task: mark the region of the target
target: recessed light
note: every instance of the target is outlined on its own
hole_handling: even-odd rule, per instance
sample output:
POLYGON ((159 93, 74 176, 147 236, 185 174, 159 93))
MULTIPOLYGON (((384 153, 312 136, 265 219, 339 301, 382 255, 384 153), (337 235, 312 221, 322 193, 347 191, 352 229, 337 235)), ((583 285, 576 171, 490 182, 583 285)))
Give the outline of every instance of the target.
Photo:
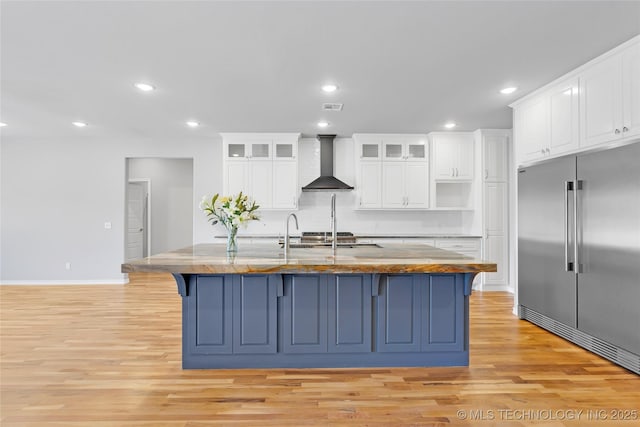
POLYGON ((317 126, 321 128, 325 128, 329 126, 329 123, 325 121, 321 121, 317 123, 317 126))
POLYGON ((456 125, 456 123, 452 122, 447 122, 449 123, 445 123, 444 126, 445 128, 450 129, 454 128, 456 125))
POLYGON ((0 127, 4 127, 8 125, 7 124, 3 122, 0 122, 0 127))
POLYGON ((147 83, 140 82, 135 84, 135 87, 142 91, 147 92, 152 91, 156 88, 152 85, 147 83))
POLYGON ((326 84, 322 86, 322 90, 327 93, 331 93, 336 91, 338 88, 338 86, 334 84, 326 84))
POLYGON ((507 87, 500 90, 500 93, 505 94, 510 94, 516 91, 517 89, 517 87, 507 87))
POLYGON ((199 122, 195 121, 187 121, 186 124, 188 126, 194 128, 199 126, 200 124, 199 122))
POLYGON ((86 127, 87 125, 87 123, 79 121, 76 121, 72 122, 73 125, 77 127, 86 127))

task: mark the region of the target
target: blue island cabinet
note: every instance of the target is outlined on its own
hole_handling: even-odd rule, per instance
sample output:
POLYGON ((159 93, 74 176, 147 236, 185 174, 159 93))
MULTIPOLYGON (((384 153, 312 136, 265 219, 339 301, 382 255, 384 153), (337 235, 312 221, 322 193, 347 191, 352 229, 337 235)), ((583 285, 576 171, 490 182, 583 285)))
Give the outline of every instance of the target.
POLYGON ((468 366, 468 297, 473 274, 463 273, 413 274, 219 274, 175 275, 183 302, 183 368, 350 367, 401 366, 468 366))

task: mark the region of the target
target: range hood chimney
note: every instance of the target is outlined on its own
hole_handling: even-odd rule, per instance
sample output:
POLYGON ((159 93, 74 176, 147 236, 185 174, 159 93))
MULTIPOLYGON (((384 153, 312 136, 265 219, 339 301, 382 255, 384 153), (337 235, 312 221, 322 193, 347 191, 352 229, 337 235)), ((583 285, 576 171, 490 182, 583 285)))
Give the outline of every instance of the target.
POLYGON ((333 176, 333 142, 336 135, 317 135, 317 138, 320 142, 320 172, 321 176, 302 188, 302 191, 326 191, 349 190, 353 190, 353 187, 341 181, 333 176))

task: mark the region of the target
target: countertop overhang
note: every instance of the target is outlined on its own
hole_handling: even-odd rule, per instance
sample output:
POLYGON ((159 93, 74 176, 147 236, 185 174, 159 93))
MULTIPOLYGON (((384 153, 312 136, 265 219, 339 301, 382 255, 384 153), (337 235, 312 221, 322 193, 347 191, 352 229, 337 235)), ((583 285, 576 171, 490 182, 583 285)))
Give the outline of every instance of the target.
POLYGON ((334 256, 331 248, 298 248, 290 249, 286 257, 283 249, 275 244, 261 244, 241 245, 235 256, 228 256, 225 244, 201 244, 132 261, 122 264, 122 273, 143 272, 165 272, 183 274, 210 274, 307 273, 376 273, 380 274, 403 273, 466 273, 497 272, 496 264, 427 245, 385 244, 380 247, 366 247, 338 248, 334 256))

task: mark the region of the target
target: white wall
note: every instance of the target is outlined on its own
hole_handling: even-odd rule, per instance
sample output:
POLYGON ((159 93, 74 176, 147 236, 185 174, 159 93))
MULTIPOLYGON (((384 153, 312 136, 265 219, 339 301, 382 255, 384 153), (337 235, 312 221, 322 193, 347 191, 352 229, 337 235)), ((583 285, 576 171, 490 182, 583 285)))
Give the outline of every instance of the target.
MULTIPOLYGON (((202 195, 222 192, 221 138, 216 134, 201 138, 177 141, 126 140, 87 138, 68 140, 43 139, 31 140, 3 140, 1 149, 0 266, 0 280, 4 283, 19 283, 58 282, 64 283, 123 282, 120 266, 125 257, 125 215, 126 159, 138 157, 193 158, 193 243, 216 241, 213 236, 224 234, 224 230, 210 225, 197 207, 202 195), (110 231, 104 228, 105 221, 113 223, 110 231), (65 262, 71 262, 71 270, 65 270, 65 262)), ((472 233, 473 214, 466 212, 387 212, 354 211, 355 196, 352 191, 337 194, 338 230, 382 234, 472 233)), ((302 230, 327 230, 329 226, 329 193, 301 193, 298 216, 302 230)), ((319 144, 313 139, 302 139, 300 143, 300 186, 305 185, 319 175, 319 144)), ((336 139, 335 175, 349 184, 354 184, 353 143, 352 139, 336 139)), ((253 223, 240 234, 283 234, 286 212, 264 212, 262 221, 253 223)))
MULTIPOLYGON (((146 140, 108 140, 92 138, 69 140, 42 139, 36 140, 10 140, 3 138, 1 149, 1 221, 0 228, 1 260, 0 280, 4 283, 21 282, 36 283, 40 281, 72 283, 77 282, 122 282, 124 277, 120 272, 120 266, 124 259, 124 225, 125 219, 126 157, 190 157, 194 159, 194 194, 221 191, 221 178, 220 139, 211 137, 197 140, 170 141, 146 140), (105 221, 113 223, 110 231, 104 228, 105 221), (71 262, 71 270, 65 270, 65 262, 71 262)), ((206 235, 211 229, 193 201, 194 219, 193 236, 206 235)))
POLYGON ((151 186, 151 246, 150 251, 151 255, 191 245, 193 240, 193 213, 194 209, 193 178, 193 159, 136 158, 128 159, 128 179, 149 179, 151 186))

